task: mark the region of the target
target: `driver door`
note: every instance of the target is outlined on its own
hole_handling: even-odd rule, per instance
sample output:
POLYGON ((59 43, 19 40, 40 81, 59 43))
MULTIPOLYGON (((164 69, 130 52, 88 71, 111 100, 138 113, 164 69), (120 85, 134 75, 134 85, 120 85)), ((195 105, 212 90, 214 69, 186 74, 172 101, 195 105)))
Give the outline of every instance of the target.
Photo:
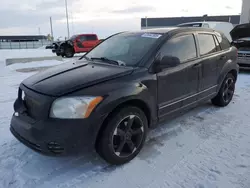
POLYGON ((193 34, 185 34, 183 35, 178 35, 170 39, 164 44, 160 50, 160 54, 161 58, 164 56, 173 56, 179 58, 181 63, 178 66, 164 69, 157 74, 158 80, 158 109, 159 107, 158 115, 160 120, 165 118, 169 115, 182 109, 191 104, 196 102, 197 99, 196 94, 198 93, 199 81, 199 75, 200 67, 199 63, 197 50, 196 45, 195 38, 193 34))

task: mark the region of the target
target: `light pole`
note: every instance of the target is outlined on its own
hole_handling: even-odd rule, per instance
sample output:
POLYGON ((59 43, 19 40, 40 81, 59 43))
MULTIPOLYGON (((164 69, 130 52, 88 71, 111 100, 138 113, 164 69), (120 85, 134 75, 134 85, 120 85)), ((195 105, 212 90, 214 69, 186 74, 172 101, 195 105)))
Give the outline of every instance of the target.
POLYGON ((52 21, 52 17, 50 17, 50 24, 51 30, 51 34, 52 42, 54 40, 53 29, 52 21))
POLYGON ((67 27, 68 39, 70 38, 69 24, 68 15, 68 9, 67 4, 67 0, 65 0, 66 14, 67 23, 67 27))

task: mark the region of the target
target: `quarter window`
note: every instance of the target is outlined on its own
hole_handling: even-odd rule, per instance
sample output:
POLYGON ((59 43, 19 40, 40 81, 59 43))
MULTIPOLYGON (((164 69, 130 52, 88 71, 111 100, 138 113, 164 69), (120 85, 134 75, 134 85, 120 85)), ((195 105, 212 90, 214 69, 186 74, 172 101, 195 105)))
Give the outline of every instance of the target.
POLYGON ((213 36, 210 34, 198 34, 198 38, 200 49, 200 54, 201 56, 213 53, 217 51, 216 48, 215 42, 213 36))
POLYGON ((230 45, 231 47, 229 40, 225 37, 227 36, 216 35, 220 44, 220 45, 222 49, 222 50, 226 50, 226 49, 230 48, 230 45))
POLYGON ((164 44, 161 50, 161 55, 164 56, 172 56, 177 57, 179 58, 181 62, 185 62, 189 60, 193 59, 197 57, 197 53, 196 48, 194 37, 191 33, 190 35, 186 35, 177 37, 169 40, 166 44, 164 44))
POLYGON ((215 45, 216 43, 216 49, 217 51, 221 51, 221 49, 220 45, 216 36, 214 34, 215 45))

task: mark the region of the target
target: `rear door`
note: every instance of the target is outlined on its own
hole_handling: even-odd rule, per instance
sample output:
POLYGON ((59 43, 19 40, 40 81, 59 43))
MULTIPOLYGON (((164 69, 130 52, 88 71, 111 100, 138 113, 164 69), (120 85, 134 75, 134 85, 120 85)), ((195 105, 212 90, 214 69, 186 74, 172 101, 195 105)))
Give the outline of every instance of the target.
POLYGON ((199 83, 198 75, 200 67, 199 68, 199 63, 194 35, 192 34, 184 34, 178 35, 173 38, 168 40, 162 47, 160 50, 160 57, 167 56, 172 56, 180 58, 181 63, 178 67, 166 68, 157 74, 158 82, 158 102, 159 112, 158 114, 160 119, 164 119, 165 117, 173 112, 177 111, 190 104, 194 103, 197 99, 196 95, 198 91, 198 87, 199 83))
POLYGON ((197 33, 196 35, 197 41, 199 48, 199 52, 201 60, 201 70, 200 74, 199 95, 198 97, 201 98, 208 97, 206 96, 211 95, 215 93, 217 88, 216 89, 218 77, 218 69, 220 57, 218 56, 217 45, 216 47, 216 42, 212 33, 197 33))

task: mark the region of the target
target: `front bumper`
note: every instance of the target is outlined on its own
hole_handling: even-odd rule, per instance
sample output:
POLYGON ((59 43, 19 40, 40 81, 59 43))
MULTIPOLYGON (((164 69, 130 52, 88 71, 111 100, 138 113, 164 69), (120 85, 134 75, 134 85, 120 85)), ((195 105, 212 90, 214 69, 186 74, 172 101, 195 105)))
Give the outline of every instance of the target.
POLYGON ((94 148, 95 141, 100 127, 105 117, 85 119, 83 120, 69 120, 53 119, 49 119, 41 121, 35 121, 24 115, 18 115, 20 116, 13 115, 11 122, 10 130, 13 135, 21 142, 25 145, 34 150, 41 153, 48 155, 68 154, 73 153, 84 152, 95 149, 94 148))

